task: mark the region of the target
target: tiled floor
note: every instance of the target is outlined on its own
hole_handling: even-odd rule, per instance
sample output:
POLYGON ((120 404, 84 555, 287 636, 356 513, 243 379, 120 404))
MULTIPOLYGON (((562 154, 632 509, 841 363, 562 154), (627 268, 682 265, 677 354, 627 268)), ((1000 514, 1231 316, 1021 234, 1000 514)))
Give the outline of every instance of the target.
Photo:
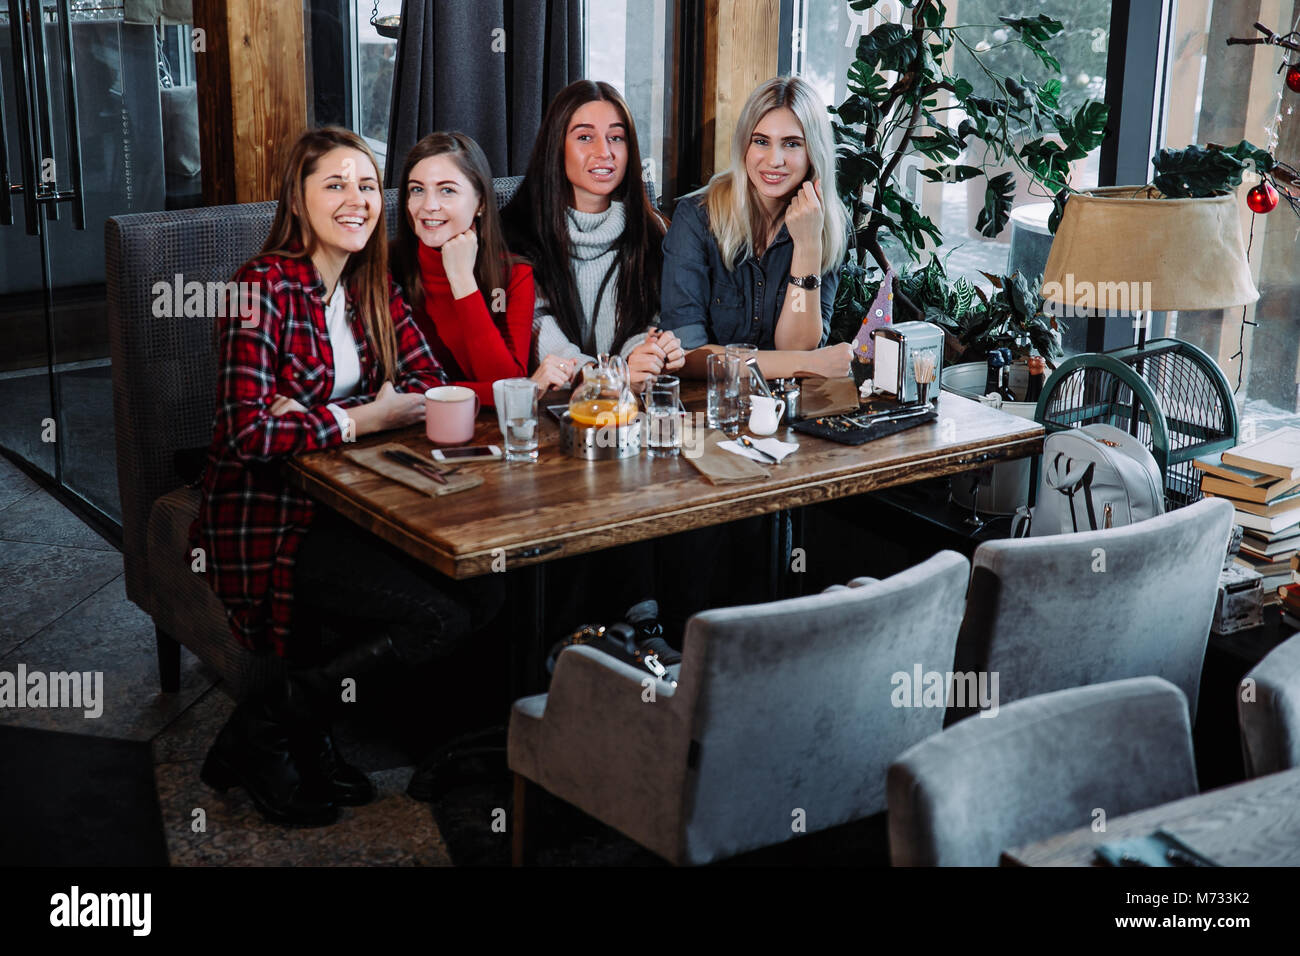
POLYGON ((372 778, 381 797, 368 807, 346 808, 338 824, 320 829, 290 830, 265 824, 240 789, 219 795, 199 782, 198 771, 207 748, 235 705, 198 660, 183 650, 181 688, 177 694, 159 692, 153 625, 149 617, 126 598, 121 556, 117 550, 5 458, 0 459, 0 634, 0 671, 15 673, 20 663, 30 671, 103 672, 102 715, 92 718, 72 708, 0 708, 0 723, 98 736, 151 742, 170 860, 175 865, 445 865, 451 862, 428 805, 411 800, 403 793, 412 769, 389 743, 351 725, 339 728, 340 749, 372 778))

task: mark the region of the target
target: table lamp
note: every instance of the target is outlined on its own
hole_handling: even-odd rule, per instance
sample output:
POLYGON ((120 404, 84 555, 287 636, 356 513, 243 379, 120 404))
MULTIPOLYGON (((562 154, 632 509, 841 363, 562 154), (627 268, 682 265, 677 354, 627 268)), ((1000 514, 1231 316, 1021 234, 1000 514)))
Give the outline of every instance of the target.
MULTIPOLYGON (((1247 261, 1235 194, 1205 198, 1167 199, 1154 186, 1100 188, 1069 196, 1051 247, 1043 277, 1042 293, 1047 303, 1088 311, 1133 313, 1139 322, 1139 347, 1146 342, 1145 313, 1153 311, 1209 310, 1243 306, 1259 299, 1247 261)), ((1046 304, 1048 312, 1062 313, 1046 304)))

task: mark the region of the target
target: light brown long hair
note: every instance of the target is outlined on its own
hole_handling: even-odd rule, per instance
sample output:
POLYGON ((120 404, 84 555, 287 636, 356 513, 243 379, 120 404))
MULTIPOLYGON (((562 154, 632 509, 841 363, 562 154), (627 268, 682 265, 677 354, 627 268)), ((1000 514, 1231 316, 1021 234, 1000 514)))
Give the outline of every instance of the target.
POLYGON ((513 260, 506 247, 493 186, 490 166, 483 151, 473 139, 461 132, 435 132, 424 137, 413 146, 405 161, 399 180, 400 200, 402 211, 396 235, 389 246, 394 277, 401 286, 407 302, 417 311, 422 307, 424 296, 418 257, 420 242, 411 225, 407 204, 410 175, 418 163, 432 156, 448 155, 476 192, 483 211, 477 220, 477 254, 474 273, 479 290, 491 311, 493 290, 507 288, 513 260))
POLYGON ((321 157, 335 148, 346 147, 362 152, 374 165, 378 187, 378 219, 364 249, 349 256, 340 277, 359 316, 368 341, 375 354, 381 381, 394 381, 397 363, 396 335, 390 309, 387 232, 381 168, 364 140, 352 131, 337 127, 324 127, 304 132, 289 150, 284 163, 278 204, 268 237, 259 253, 298 258, 309 257, 318 243, 305 214, 304 182, 314 172, 321 157))

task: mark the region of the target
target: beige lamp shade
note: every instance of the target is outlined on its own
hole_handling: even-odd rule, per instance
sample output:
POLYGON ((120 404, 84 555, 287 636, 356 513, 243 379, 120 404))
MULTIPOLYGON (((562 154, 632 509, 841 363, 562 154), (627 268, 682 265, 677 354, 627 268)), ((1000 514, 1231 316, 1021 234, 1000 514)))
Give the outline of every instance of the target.
POLYGON ((1218 309, 1250 304, 1260 297, 1250 275, 1241 229, 1236 194, 1209 198, 1167 199, 1152 186, 1140 187, 1110 187, 1073 195, 1068 199, 1044 269, 1042 294, 1047 301, 1087 310, 1127 312, 1218 309))

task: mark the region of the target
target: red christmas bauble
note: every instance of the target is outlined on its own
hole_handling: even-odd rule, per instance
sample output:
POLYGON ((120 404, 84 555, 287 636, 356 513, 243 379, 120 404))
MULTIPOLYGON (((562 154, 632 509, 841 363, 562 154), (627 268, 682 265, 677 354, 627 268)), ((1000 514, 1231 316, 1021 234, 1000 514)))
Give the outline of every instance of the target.
POLYGON ((1285 76, 1285 82, 1288 88, 1293 92, 1300 93, 1300 64, 1288 66, 1285 76))
POLYGON ((1263 214, 1271 212, 1278 204, 1279 199, 1276 189, 1265 179, 1249 190, 1246 197, 1248 206, 1254 213, 1263 214))

